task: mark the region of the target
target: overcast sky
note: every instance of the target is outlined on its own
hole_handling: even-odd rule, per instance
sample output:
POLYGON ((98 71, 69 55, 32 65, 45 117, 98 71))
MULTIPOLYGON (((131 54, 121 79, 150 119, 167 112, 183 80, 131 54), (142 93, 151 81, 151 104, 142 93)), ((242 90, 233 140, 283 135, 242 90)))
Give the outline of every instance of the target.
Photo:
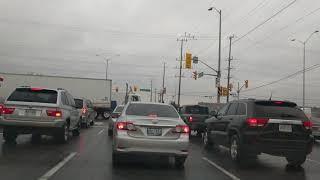
MULTIPOLYGON (((28 73, 32 72, 44 74, 101 78, 105 78, 105 66, 103 58, 111 58, 109 69, 109 76, 113 81, 114 86, 118 86, 123 89, 125 82, 144 88, 148 88, 152 79, 156 88, 160 89, 162 77, 162 63, 166 62, 167 71, 166 76, 166 84, 168 91, 168 99, 172 98, 178 85, 178 62, 180 45, 177 41, 177 37, 185 32, 195 35, 196 39, 189 41, 185 44, 184 49, 216 68, 218 53, 218 28, 219 18, 216 12, 207 10, 211 5, 222 10, 222 68, 223 84, 226 85, 228 42, 228 36, 234 34, 236 38, 232 48, 232 83, 242 85, 245 79, 249 80, 249 91, 241 93, 245 97, 268 98, 272 92, 274 98, 285 99, 301 103, 302 99, 302 78, 301 74, 275 84, 254 90, 250 89, 281 78, 294 73, 302 69, 302 45, 297 42, 290 42, 294 38, 304 40, 313 32, 320 29, 320 0, 173 0, 57 0, 53 1, 35 0, 0 0, 0 72, 28 73), (293 4, 253 31, 254 28, 271 17, 292 2, 293 4), (97 58, 96 54, 102 55, 97 58)), ((200 64, 194 66, 192 70, 183 70, 182 91, 182 104, 215 100, 203 96, 216 96, 213 77, 205 77, 195 81, 191 77, 192 71, 212 73, 208 68, 200 64)), ((307 72, 306 81, 307 87, 306 91, 307 105, 320 105, 320 68, 307 72)), ((320 63, 320 34, 315 34, 307 44, 306 59, 306 67, 320 63)))

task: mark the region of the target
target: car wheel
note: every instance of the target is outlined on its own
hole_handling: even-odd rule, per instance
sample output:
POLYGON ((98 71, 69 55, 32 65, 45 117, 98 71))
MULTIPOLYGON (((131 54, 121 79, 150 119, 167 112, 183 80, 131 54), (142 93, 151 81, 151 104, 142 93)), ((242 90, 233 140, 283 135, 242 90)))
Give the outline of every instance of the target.
POLYGON ((205 149, 211 149, 213 145, 213 144, 210 138, 209 137, 207 129, 203 132, 203 138, 202 136, 203 144, 205 149))
POLYGON ((300 167, 306 160, 306 155, 301 156, 301 155, 299 156, 290 156, 286 157, 287 161, 289 166, 294 167, 300 167))
POLYGON ((59 128, 56 135, 56 138, 59 143, 66 143, 69 139, 69 126, 68 124, 64 124, 63 127, 59 128))
POLYGON ((79 136, 80 135, 81 123, 79 122, 76 129, 73 130, 72 133, 73 136, 79 136))
POLYGON ((184 162, 185 164, 186 157, 175 157, 175 167, 178 168, 183 168, 184 166, 184 162))
POLYGON ((8 129, 5 128, 3 133, 3 137, 7 144, 8 143, 16 143, 17 134, 14 130, 8 129))
POLYGON ((90 122, 90 126, 93 126, 94 124, 94 120, 93 120, 90 122))
POLYGON ((31 137, 31 143, 35 143, 34 144, 42 142, 41 141, 41 134, 37 133, 33 133, 31 137))
POLYGON ((230 152, 229 150, 231 158, 231 159, 236 162, 240 162, 241 160, 242 155, 243 155, 241 151, 241 146, 239 137, 237 135, 233 135, 230 140, 230 152))
POLYGON ((106 118, 106 121, 109 117, 111 115, 107 112, 103 112, 103 116, 105 120, 106 118))

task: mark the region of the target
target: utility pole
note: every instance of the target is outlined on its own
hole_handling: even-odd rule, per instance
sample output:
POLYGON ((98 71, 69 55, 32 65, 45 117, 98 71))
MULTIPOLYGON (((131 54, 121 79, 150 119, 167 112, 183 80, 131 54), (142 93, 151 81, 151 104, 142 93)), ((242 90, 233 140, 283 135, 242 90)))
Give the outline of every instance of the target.
POLYGON ((181 44, 180 45, 180 61, 179 80, 178 97, 178 107, 180 107, 180 103, 181 89, 181 82, 182 70, 183 54, 183 48, 184 42, 187 42, 189 40, 194 40, 195 38, 195 37, 190 35, 185 32, 185 34, 177 39, 178 42, 179 40, 181 44))
POLYGON ((126 83, 126 88, 125 101, 125 105, 128 101, 128 83, 126 83))
POLYGON ((210 11, 215 10, 219 15, 219 42, 218 63, 218 71, 217 75, 218 75, 216 79, 217 83, 216 81, 217 91, 217 103, 220 103, 220 95, 219 91, 221 75, 221 32, 222 16, 222 12, 221 8, 220 10, 214 7, 211 7, 207 10, 210 11))
POLYGON ((232 58, 231 56, 231 52, 232 40, 234 37, 234 35, 233 35, 229 37, 229 44, 230 42, 229 47, 229 51, 228 64, 228 68, 227 83, 227 88, 228 92, 227 97, 227 102, 229 102, 230 90, 230 74, 231 66, 230 68, 232 58))
POLYGON ((240 86, 238 81, 237 95, 237 98, 239 101, 240 97, 240 86))
POLYGON ((164 92, 165 86, 164 88, 165 84, 165 78, 166 66, 165 68, 166 64, 164 61, 163 70, 163 74, 162 87, 161 98, 161 102, 164 103, 164 92))
POLYGON ((154 94, 154 102, 157 102, 157 95, 156 92, 157 94, 157 89, 155 87, 154 94))
POLYGON ((151 79, 151 83, 150 94, 150 102, 152 102, 152 95, 153 97, 152 91, 153 93, 152 89, 153 89, 152 81, 151 79))

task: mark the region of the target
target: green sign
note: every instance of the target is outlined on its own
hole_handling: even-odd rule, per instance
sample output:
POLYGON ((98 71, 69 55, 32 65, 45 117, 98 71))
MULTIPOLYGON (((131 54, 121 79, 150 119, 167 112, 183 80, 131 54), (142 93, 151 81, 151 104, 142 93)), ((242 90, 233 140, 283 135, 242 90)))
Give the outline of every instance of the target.
POLYGON ((151 90, 149 89, 141 89, 140 87, 140 91, 145 92, 151 92, 151 90))

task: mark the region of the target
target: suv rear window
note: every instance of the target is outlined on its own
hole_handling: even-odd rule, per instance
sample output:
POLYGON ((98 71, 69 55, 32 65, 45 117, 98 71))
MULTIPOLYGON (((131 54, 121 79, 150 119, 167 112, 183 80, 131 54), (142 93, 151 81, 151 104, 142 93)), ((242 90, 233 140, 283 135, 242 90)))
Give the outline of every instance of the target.
POLYGON ((126 114, 128 115, 143 116, 149 116, 154 115, 158 117, 164 117, 179 118, 179 116, 178 114, 172 106, 167 105, 149 104, 130 104, 126 110, 126 114))
POLYGON ((257 101, 259 102, 255 102, 255 106, 254 111, 256 117, 276 118, 284 118, 293 119, 306 120, 307 118, 302 110, 297 107, 295 103, 288 102, 274 101, 257 101))
POLYGON ((7 100, 10 101, 30 102, 47 103, 55 104, 57 101, 57 91, 53 90, 49 90, 36 88, 17 88, 8 98, 7 100))
POLYGON ((208 115, 209 113, 208 107, 196 106, 186 106, 185 111, 186 114, 199 114, 208 115))
POLYGON ((83 108, 83 100, 81 99, 74 99, 75 103, 77 109, 79 109, 83 108))

